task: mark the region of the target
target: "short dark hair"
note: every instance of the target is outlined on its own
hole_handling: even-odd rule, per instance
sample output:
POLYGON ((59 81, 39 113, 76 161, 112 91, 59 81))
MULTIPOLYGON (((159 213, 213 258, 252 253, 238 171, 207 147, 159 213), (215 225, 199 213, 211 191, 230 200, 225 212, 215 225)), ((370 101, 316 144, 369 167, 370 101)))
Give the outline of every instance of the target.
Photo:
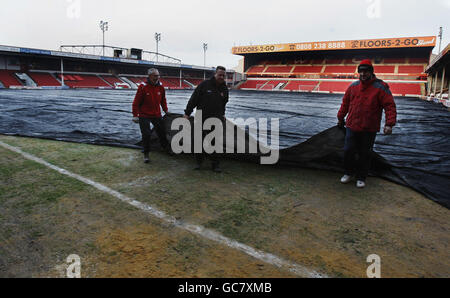
POLYGON ((216 71, 217 72, 220 70, 226 71, 226 68, 222 66, 217 66, 216 71))

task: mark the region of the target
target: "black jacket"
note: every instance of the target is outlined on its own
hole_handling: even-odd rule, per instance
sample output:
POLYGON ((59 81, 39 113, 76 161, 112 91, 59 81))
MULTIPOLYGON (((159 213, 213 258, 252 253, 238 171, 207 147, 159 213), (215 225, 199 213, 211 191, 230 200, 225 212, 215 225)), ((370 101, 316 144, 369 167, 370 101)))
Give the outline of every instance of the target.
POLYGON ((193 93, 187 105, 185 112, 186 115, 190 116, 194 108, 197 108, 197 110, 202 110, 203 114, 203 119, 213 117, 222 118, 225 114, 225 107, 228 101, 229 97, 229 93, 228 88, 225 83, 217 86, 216 81, 213 76, 211 79, 204 81, 199 85, 197 87, 193 93))

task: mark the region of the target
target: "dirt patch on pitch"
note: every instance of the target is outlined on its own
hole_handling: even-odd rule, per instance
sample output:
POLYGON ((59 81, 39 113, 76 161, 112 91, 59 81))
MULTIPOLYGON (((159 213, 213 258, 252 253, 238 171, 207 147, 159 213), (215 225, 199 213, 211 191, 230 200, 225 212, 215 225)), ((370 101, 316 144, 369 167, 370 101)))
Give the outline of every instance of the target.
POLYGON ((278 277, 296 277, 284 270, 280 270, 276 267, 262 262, 235 250, 200 238, 196 236, 173 227, 167 227, 164 231, 157 227, 146 225, 140 225, 101 232, 95 245, 99 250, 98 255, 89 261, 96 264, 92 276, 105 277, 165 277, 169 278, 182 277, 206 278, 211 277, 239 277, 244 278, 253 277, 257 278, 278 277))

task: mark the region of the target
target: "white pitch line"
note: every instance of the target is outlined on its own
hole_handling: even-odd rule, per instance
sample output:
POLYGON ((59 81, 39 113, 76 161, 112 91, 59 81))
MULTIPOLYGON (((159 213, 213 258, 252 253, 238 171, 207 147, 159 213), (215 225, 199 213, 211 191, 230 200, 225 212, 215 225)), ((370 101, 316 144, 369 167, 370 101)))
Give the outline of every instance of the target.
POLYGON ((164 221, 182 229, 189 231, 200 236, 238 250, 246 254, 259 260, 279 268, 283 268, 301 277, 318 278, 326 278, 327 276, 312 270, 269 253, 255 249, 249 246, 231 239, 222 235, 215 231, 200 226, 182 222, 151 206, 128 197, 106 186, 64 169, 51 164, 40 158, 36 157, 17 148, 0 141, 0 145, 4 148, 17 153, 21 155, 25 158, 41 164, 62 174, 71 177, 91 186, 116 198, 150 214, 164 221))

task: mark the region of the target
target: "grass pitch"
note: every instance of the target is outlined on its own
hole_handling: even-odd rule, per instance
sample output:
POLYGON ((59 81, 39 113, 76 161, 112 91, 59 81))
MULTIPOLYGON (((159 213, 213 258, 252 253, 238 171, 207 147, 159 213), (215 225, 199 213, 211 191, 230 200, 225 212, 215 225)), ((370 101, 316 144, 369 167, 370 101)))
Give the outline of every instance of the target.
MULTIPOLYGON (((98 182, 139 201, 155 207, 181 220, 214 230, 232 239, 334 277, 365 277, 368 265, 366 257, 377 253, 381 258, 382 277, 450 277, 449 228, 449 211, 412 190, 377 178, 369 178, 367 189, 359 190, 353 185, 340 185, 340 173, 296 168, 269 167, 229 160, 223 162, 224 173, 216 174, 210 171, 207 163, 203 171, 193 171, 194 161, 191 156, 170 156, 156 152, 151 154, 151 164, 142 163, 142 154, 136 150, 5 136, 0 136, 1 141, 41 158, 55 165, 98 182)), ((89 186, 24 158, 0 146, 0 277, 56 277, 65 275, 66 259, 70 254, 79 254, 82 264, 82 277, 296 277, 290 273, 240 252, 174 227, 89 186)))

